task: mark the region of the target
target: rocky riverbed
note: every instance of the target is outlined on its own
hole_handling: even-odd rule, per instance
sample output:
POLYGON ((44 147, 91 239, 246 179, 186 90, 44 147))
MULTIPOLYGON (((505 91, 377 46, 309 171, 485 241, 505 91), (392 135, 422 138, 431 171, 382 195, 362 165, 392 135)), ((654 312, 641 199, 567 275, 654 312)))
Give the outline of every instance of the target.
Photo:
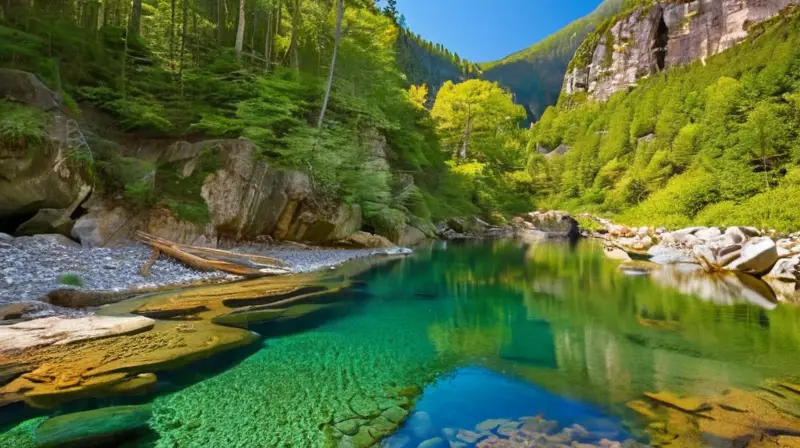
MULTIPOLYGON (((772 290, 774 298, 781 301, 800 303, 800 233, 779 234, 774 231, 742 226, 731 226, 726 228, 697 226, 670 231, 664 228, 642 227, 629 227, 613 223, 605 219, 584 215, 583 218, 593 220, 599 224, 600 229, 593 232, 593 236, 604 239, 607 243, 607 255, 626 261, 635 260, 651 262, 652 266, 693 267, 711 274, 733 274, 744 284, 763 284, 772 290)), ((640 272, 653 270, 640 263, 634 270, 640 272)), ((689 272, 683 267, 683 273, 689 272)))
MULTIPOLYGON (((238 277, 218 271, 206 272, 194 270, 166 256, 160 256, 151 268, 149 276, 144 277, 139 274, 140 267, 151 257, 151 249, 144 244, 132 243, 116 248, 83 248, 69 239, 60 235, 43 235, 15 238, 2 234, 0 238, 0 306, 16 303, 26 303, 25 317, 41 317, 51 315, 83 315, 86 311, 53 306, 40 301, 42 297, 57 289, 68 288, 93 291, 116 292, 171 285, 232 280, 238 277)), ((332 267, 352 259, 374 256, 410 253, 408 249, 396 248, 374 249, 337 249, 317 248, 296 244, 282 245, 251 245, 234 248, 244 252, 274 257, 288 264, 295 273, 309 272, 332 267)))

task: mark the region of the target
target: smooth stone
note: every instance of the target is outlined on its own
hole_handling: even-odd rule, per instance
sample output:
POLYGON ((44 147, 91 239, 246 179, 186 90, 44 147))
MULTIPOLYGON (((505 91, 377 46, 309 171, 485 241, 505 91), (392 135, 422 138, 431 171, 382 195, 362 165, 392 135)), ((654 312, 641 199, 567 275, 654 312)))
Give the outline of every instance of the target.
POLYGON ((700 226, 696 226, 694 227, 689 227, 672 232, 673 235, 692 235, 700 231, 707 229, 707 227, 700 226))
POLYGON ((28 311, 31 305, 27 303, 13 303, 6 305, 0 306, 0 321, 8 320, 12 320, 19 319, 23 317, 26 311, 28 311))
POLYGON ((444 440, 440 437, 436 437, 434 438, 428 439, 419 444, 417 448, 437 448, 446 446, 444 440))
POLYGON ((710 228, 704 229, 697 231, 693 235, 702 240, 706 240, 707 241, 722 235, 722 231, 716 227, 712 227, 710 228))
POLYGON ((491 431, 500 426, 511 421, 507 419, 490 419, 482 422, 475 426, 478 432, 491 431))
POLYGON ((423 411, 418 411, 411 415, 406 423, 416 437, 421 439, 426 437, 432 431, 432 424, 431 419, 428 413, 423 411))
POLYGON ((464 429, 460 429, 456 435, 456 438, 469 444, 473 444, 478 442, 485 435, 464 429))
POLYGON ((131 441, 138 432, 145 432, 148 428, 148 422, 151 417, 152 411, 150 404, 141 406, 126 406, 103 408, 90 411, 68 414, 50 418, 36 428, 34 438, 37 448, 66 447, 109 446, 116 446, 124 441, 131 441))
POLYGON ((775 243, 771 238, 765 237, 759 237, 748 240, 743 246, 741 256, 736 260, 729 264, 725 269, 735 270, 753 275, 760 275, 769 272, 770 270, 778 260, 777 249, 775 243))
POLYGON ((362 421, 359 419, 350 419, 335 424, 334 427, 345 435, 354 436, 358 433, 362 421))
POLYGON ((399 423, 404 420, 408 413, 407 411, 397 406, 394 406, 383 411, 381 415, 391 422, 395 423, 399 423))
POLYGON ((354 436, 352 436, 352 440, 356 447, 365 448, 372 446, 375 442, 375 438, 370 432, 368 427, 364 426, 359 429, 358 433, 354 436))
POLYGON ((60 317, 52 317, 42 318, 0 327, 0 352, 18 351, 39 346, 59 345, 111 336, 142 332, 153 328, 155 321, 142 316, 128 317, 118 317, 94 315, 71 319, 60 317))

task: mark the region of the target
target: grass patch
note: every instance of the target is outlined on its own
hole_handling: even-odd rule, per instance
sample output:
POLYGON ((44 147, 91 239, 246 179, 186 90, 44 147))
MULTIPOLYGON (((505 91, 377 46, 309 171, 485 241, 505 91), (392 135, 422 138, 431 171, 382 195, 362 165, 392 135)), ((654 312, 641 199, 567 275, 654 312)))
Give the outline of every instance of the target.
POLYGON ((43 115, 37 110, 31 107, 23 106, 11 103, 4 100, 0 102, 0 134, 0 141, 5 146, 17 149, 22 149, 34 146, 42 143, 44 139, 43 135, 44 121, 43 115))
POLYGON ((66 273, 58 276, 58 283, 64 285, 79 287, 83 287, 84 283, 80 276, 74 273, 66 273))

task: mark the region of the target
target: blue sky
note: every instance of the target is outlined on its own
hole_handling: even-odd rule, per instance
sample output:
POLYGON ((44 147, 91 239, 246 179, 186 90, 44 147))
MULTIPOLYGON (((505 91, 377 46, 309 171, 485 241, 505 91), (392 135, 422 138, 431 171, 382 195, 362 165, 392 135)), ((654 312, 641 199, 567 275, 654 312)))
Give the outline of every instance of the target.
POLYGON ((434 42, 442 43, 445 47, 474 62, 486 62, 498 59, 536 43, 574 20, 591 12, 602 0, 397 0, 398 10, 405 16, 407 25, 413 31, 434 42))

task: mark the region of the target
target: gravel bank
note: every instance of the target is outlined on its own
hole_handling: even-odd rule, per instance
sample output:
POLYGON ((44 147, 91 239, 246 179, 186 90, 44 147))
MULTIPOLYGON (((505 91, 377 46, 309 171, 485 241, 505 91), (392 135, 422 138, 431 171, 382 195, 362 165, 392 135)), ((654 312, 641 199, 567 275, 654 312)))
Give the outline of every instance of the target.
MULTIPOLYGON (((39 298, 56 289, 70 287, 61 283, 60 278, 66 274, 76 274, 83 284, 82 289, 109 291, 117 291, 218 279, 233 279, 237 277, 221 272, 202 272, 189 268, 178 262, 163 256, 152 265, 150 276, 146 278, 139 276, 139 268, 150 258, 151 250, 148 246, 137 243, 113 249, 105 248, 86 249, 45 236, 10 238, 0 236, 0 306, 12 303, 24 302, 35 304, 33 315, 72 314, 84 314, 79 311, 63 309, 39 302, 39 298)), ((308 272, 331 267, 352 259, 403 252, 407 249, 373 249, 351 250, 307 248, 293 245, 289 246, 249 246, 238 249, 248 253, 256 253, 276 258, 289 264, 295 272, 308 272)))

